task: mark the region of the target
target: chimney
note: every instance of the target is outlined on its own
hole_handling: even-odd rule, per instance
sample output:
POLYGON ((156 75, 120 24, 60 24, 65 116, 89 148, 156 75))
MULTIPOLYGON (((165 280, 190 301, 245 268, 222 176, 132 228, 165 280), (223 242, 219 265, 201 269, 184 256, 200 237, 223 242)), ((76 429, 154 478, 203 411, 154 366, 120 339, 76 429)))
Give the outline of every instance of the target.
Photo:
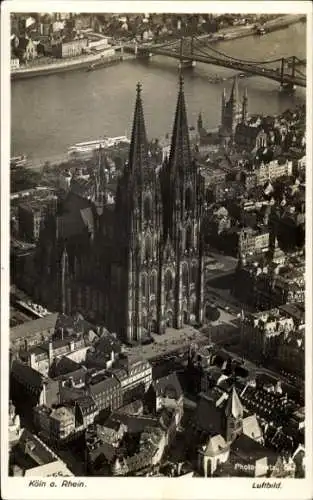
POLYGON ((36 360, 36 358, 35 353, 31 353, 30 356, 29 361, 30 359, 30 367, 33 368, 34 368, 36 360))
POLYGON ((48 352, 49 358, 49 364, 51 364, 53 359, 53 345, 52 341, 49 341, 49 348, 48 352))
POLYGON ((42 403, 45 407, 47 405, 46 390, 46 382, 43 382, 42 395, 42 403))

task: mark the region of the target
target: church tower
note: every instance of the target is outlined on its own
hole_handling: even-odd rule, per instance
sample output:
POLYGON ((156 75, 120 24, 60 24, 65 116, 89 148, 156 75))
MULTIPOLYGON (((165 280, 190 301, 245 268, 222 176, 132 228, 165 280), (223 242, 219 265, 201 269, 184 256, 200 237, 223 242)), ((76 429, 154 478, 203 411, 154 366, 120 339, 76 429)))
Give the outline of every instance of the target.
POLYGON ((245 90, 242 102, 242 123, 246 123, 247 122, 248 114, 248 99, 247 88, 245 88, 245 90))
POLYGON ((93 200, 96 211, 97 216, 100 217, 103 213, 104 208, 106 204, 106 199, 107 195, 106 188, 106 176, 104 170, 104 158, 105 160, 103 148, 100 147, 98 151, 98 160, 96 169, 95 174, 95 180, 94 187, 93 200))
POLYGON ((60 295, 61 301, 60 299, 61 310, 62 314, 70 314, 71 308, 71 295, 70 278, 69 263, 69 259, 67 251, 65 246, 64 246, 61 257, 60 276, 60 295))
POLYGON ((201 135, 201 133, 203 130, 203 124, 202 113, 200 112, 198 116, 197 125, 197 129, 199 134, 201 135))
POLYGON ((221 132, 224 137, 229 139, 233 141, 237 125, 242 119, 240 107, 238 85, 238 78, 234 76, 233 84, 228 102, 226 99, 225 90, 223 91, 222 98, 222 115, 221 132))
POLYGON ((204 191, 204 181, 195 162, 191 156, 186 108, 182 77, 180 77, 178 97, 173 129, 170 153, 168 162, 163 166, 162 176, 164 217, 163 218, 165 242, 161 265, 163 289, 162 294, 162 306, 167 325, 179 328, 193 321, 201 322, 203 311, 203 242, 201 236, 201 225, 203 213, 204 191))
POLYGON ((230 393, 224 410, 225 422, 225 438, 227 442, 234 441, 242 432, 243 408, 236 390, 234 385, 230 393))
POLYGON ((145 331, 157 331, 159 319, 158 296, 160 245, 162 234, 162 204, 160 187, 155 167, 152 163, 150 158, 144 118, 140 84, 138 84, 131 139, 129 158, 118 186, 116 202, 116 234, 117 248, 121 253, 119 262, 122 262, 122 268, 113 262, 112 269, 112 280, 117 292, 116 298, 119 302, 116 308, 114 324, 118 325, 119 333, 130 342, 140 342, 145 331))

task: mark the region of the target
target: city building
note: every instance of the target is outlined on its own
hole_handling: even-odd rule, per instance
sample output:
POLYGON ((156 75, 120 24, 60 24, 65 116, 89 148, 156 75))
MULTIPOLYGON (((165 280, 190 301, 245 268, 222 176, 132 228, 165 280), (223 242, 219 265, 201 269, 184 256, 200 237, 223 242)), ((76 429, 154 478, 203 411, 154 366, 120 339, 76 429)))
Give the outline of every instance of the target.
POLYGON ((44 376, 38 371, 32 368, 25 363, 18 360, 13 360, 11 367, 11 385, 12 393, 14 393, 20 404, 22 403, 26 406, 34 407, 38 404, 46 405, 51 407, 55 404, 59 404, 60 400, 59 391, 59 382, 44 376))
POLYGON ((148 407, 153 414, 158 412, 164 408, 172 408, 180 410, 177 423, 179 423, 183 414, 183 392, 176 373, 174 372, 167 376, 153 381, 145 397, 148 407))
POLYGON ((266 310, 289 303, 303 303, 305 299, 305 284, 304 265, 303 258, 293 258, 286 255, 284 264, 277 264, 263 255, 258 257, 256 255, 250 258, 245 256, 240 257, 236 271, 235 285, 233 290, 236 297, 245 302, 253 305, 261 310, 266 310))
POLYGON ((258 150, 261 148, 266 148, 268 143, 267 135, 259 121, 250 121, 248 122, 242 122, 237 124, 235 131, 235 135, 234 140, 236 145, 249 152, 253 152, 258 150))
POLYGON ((10 67, 11 71, 13 71, 17 69, 19 69, 20 63, 19 59, 15 57, 11 57, 10 63, 10 67))
POLYGON ((99 375, 95 374, 95 376, 90 378, 87 386, 89 394, 93 397, 99 411, 106 409, 110 409, 112 411, 122 406, 123 398, 121 383, 117 378, 112 375, 111 376, 100 374, 99 375))
POLYGON ((267 163, 260 162, 262 163, 256 168, 257 178, 257 185, 264 185, 266 181, 270 180, 273 181, 282 177, 286 176, 291 177, 293 170, 292 161, 283 159, 279 160, 278 158, 277 160, 273 160, 267 163))
MULTIPOLYGON (((273 451, 264 446, 264 439, 260 424, 256 415, 249 415, 234 386, 226 391, 215 385, 207 394, 200 393, 200 398, 193 427, 193 440, 198 443, 197 456, 197 468, 203 477, 224 475, 221 471, 232 469, 231 475, 235 476, 246 475, 259 476, 266 476, 271 469, 271 464, 273 457, 273 451), (236 461, 238 467, 232 467, 236 461)), ((274 452, 274 462, 276 463, 277 457, 274 452)))
POLYGON ((92 199, 84 200, 71 193, 66 201, 68 205, 62 224, 57 223, 58 231, 49 241, 45 240, 46 261, 42 263, 42 268, 50 269, 48 261, 58 262, 59 270, 54 276, 47 277, 50 300, 61 297, 61 308, 77 309, 85 314, 103 318, 107 327, 129 342, 140 342, 146 330, 161 333, 168 325, 179 329, 184 324, 203 321, 203 244, 201 235, 204 195, 204 182, 197 166, 191 156, 183 84, 181 79, 173 130, 170 155, 157 173, 149 157, 140 86, 138 85, 129 158, 119 179, 115 206, 105 204, 106 181, 99 161, 92 199))
POLYGON ((31 368, 39 372, 44 376, 48 376, 51 368, 56 359, 67 355, 72 361, 75 361, 75 357, 78 358, 76 362, 80 362, 84 360, 88 348, 85 344, 85 339, 79 339, 75 336, 54 340, 49 340, 48 342, 44 342, 34 347, 28 348, 28 351, 20 351, 19 355, 20 359, 24 362, 31 368), (73 358, 74 352, 77 355, 73 358))
POLYGON ((278 346, 281 340, 281 335, 282 333, 285 341, 290 332, 294 331, 295 328, 293 319, 287 316, 284 317, 277 308, 267 311, 250 314, 245 314, 241 324, 241 343, 251 352, 257 353, 259 356, 272 357, 276 357, 278 346))
POLYGON ((22 64, 23 63, 28 62, 33 60, 36 59, 37 55, 37 46, 36 42, 31 39, 24 36, 18 38, 18 42, 15 47, 15 53, 18 58, 22 64))
POLYGON ((270 236, 268 228, 264 226, 257 229, 253 229, 249 227, 243 228, 238 234, 238 250, 239 254, 244 255, 248 254, 253 255, 257 253, 267 252, 269 248, 270 236))
POLYGON ((48 315, 43 318, 39 318, 16 326, 10 329, 10 348, 15 351, 23 349, 27 350, 28 348, 33 347, 51 339, 54 334, 59 314, 54 313, 48 315))
POLYGON ((111 372, 120 383, 124 399, 127 398, 127 393, 132 393, 133 390, 136 394, 136 388, 142 387, 144 393, 147 391, 152 381, 152 367, 148 361, 137 356, 133 355, 121 355, 112 368, 111 372))
POLYGON ((52 56, 59 58, 69 58, 81 55, 86 49, 88 44, 87 38, 79 38, 79 39, 68 41, 64 41, 52 47, 52 56))
POLYGON ((277 363, 279 367, 286 370, 290 373, 300 377, 304 379, 305 363, 305 337, 304 324, 302 328, 295 332, 290 332, 290 334, 280 339, 277 349, 277 363))
POLYGON ((58 444, 67 441, 83 431, 93 424, 95 417, 99 414, 99 410, 94 399, 89 395, 78 397, 72 405, 60 406, 52 409, 46 406, 38 406, 34 408, 34 422, 39 432, 41 437, 50 443, 58 444))
POLYGON ((14 445, 18 442, 22 432, 19 415, 16 412, 15 406, 13 405, 12 401, 9 401, 9 420, 8 424, 9 436, 9 450, 11 450, 14 445))
POLYGON ((71 436, 75 431, 75 415, 73 408, 61 407, 53 409, 42 405, 34 407, 34 422, 41 436, 45 441, 57 443, 71 436))
POLYGON ((74 475, 67 467, 65 463, 36 435, 25 429, 23 430, 17 444, 12 448, 9 461, 9 475, 22 477, 24 476, 41 478, 46 477, 61 476, 66 477, 70 477, 74 475))

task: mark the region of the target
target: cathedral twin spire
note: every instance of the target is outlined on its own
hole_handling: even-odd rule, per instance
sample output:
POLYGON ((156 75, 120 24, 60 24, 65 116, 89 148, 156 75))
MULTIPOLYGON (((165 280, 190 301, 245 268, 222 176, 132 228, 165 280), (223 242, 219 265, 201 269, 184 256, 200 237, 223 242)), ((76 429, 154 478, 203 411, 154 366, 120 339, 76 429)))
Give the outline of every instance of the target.
POLYGON ((145 124, 141 94, 141 84, 137 83, 137 92, 134 115, 129 156, 129 162, 128 167, 130 172, 136 176, 138 181, 141 182, 144 171, 148 166, 149 161, 148 158, 148 144, 145 124))
MULTIPOLYGON (((179 90, 174 122, 171 145, 169 160, 169 165, 171 172, 171 177, 178 175, 183 176, 183 174, 190 166, 191 160, 191 156, 189 136, 186 107, 183 86, 183 77, 180 75, 179 84, 179 90)), ((141 94, 141 84, 137 83, 137 92, 133 122, 128 166, 129 172, 141 178, 149 163, 148 143, 145 124, 141 94)))
POLYGON ((171 176, 175 177, 178 173, 182 178, 184 174, 190 167, 191 161, 191 157, 189 135, 185 100, 183 86, 183 77, 180 75, 179 84, 179 90, 174 122, 169 162, 171 172, 171 176))

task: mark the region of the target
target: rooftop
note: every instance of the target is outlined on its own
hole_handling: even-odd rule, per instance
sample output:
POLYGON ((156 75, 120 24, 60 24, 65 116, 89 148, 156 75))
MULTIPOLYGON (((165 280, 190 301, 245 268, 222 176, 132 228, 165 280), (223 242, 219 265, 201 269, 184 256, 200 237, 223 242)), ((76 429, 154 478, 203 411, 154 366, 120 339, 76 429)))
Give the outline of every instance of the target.
POLYGON ((58 313, 54 313, 48 315, 43 318, 41 318, 18 325, 10 329, 10 341, 14 341, 20 338, 28 338, 41 333, 55 328, 56 322, 58 317, 58 313))
POLYGON ((25 428, 22 433, 18 444, 21 450, 22 450, 32 458, 38 465, 42 465, 53 462, 58 458, 43 442, 38 437, 27 430, 25 428))
POLYGON ((179 399, 183 394, 181 386, 179 381, 175 372, 170 374, 155 381, 153 385, 156 391, 157 395, 161 396, 175 399, 179 399))
POLYGON ((53 410, 51 413, 51 417, 52 417, 58 420, 62 420, 66 418, 70 419, 74 419, 74 414, 71 408, 68 408, 63 406, 53 410))
POLYGON ((90 391, 92 395, 96 395, 109 390, 109 389, 118 387, 119 385, 118 381, 112 375, 112 377, 105 375, 104 375, 100 381, 98 377, 90 380, 90 391))
POLYGON ((241 434, 232 445, 232 452, 242 459, 245 460, 254 462, 262 458, 267 457, 271 462, 275 463, 279 454, 265 447, 253 439, 243 434, 241 434))

